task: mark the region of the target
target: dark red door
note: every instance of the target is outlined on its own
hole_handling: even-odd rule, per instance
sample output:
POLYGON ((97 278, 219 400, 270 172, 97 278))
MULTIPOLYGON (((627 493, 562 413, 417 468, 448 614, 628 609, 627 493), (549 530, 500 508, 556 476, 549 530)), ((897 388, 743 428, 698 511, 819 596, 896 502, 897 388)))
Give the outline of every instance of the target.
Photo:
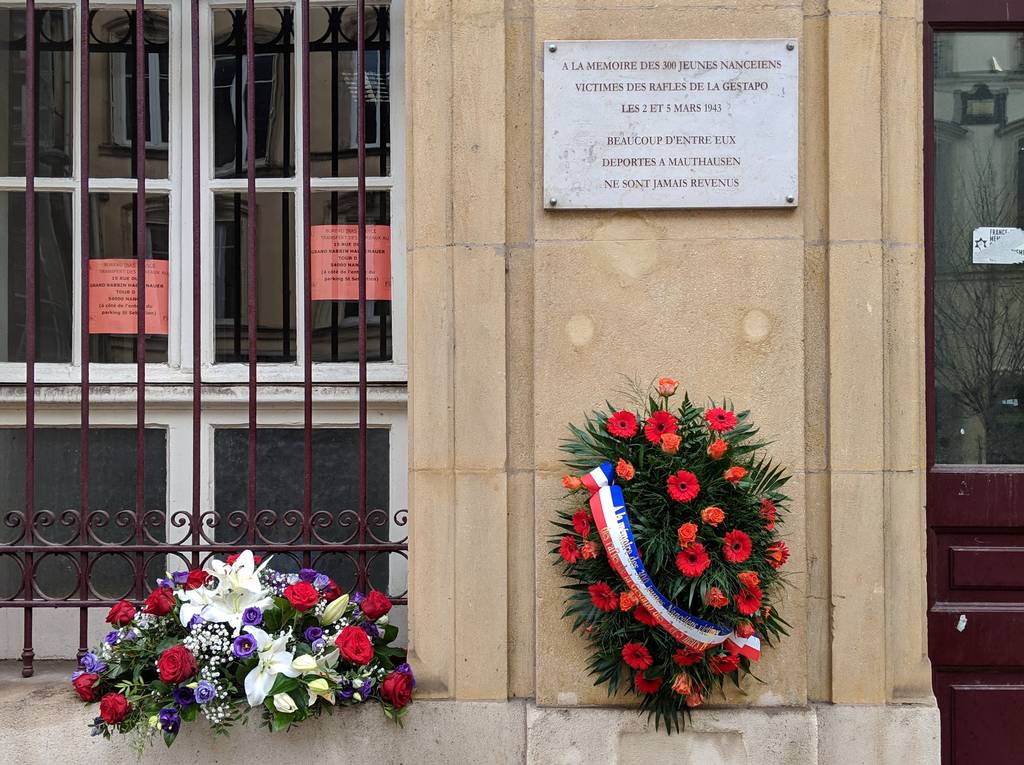
POLYGON ((929 652, 941 718, 943 765, 1024 763, 1024 0, 925 0, 926 199, 929 459, 927 502, 929 561, 929 652))

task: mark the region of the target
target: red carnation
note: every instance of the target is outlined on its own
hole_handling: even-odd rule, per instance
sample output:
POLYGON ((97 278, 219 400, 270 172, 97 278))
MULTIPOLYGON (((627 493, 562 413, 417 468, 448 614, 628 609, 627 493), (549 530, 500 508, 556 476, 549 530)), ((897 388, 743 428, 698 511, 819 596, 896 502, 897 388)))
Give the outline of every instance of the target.
POLYGON ((740 621, 735 627, 735 631, 738 637, 743 638, 747 638, 753 635, 755 630, 752 624, 748 621, 740 621))
POLYGON ((663 677, 656 677, 652 679, 645 678, 642 672, 637 672, 635 678, 635 687, 638 692, 646 694, 653 694, 658 692, 663 682, 663 677))
POLYGON ((592 541, 586 541, 581 550, 581 554, 584 559, 596 559, 598 556, 598 546, 592 541))
POLYGON ((97 689, 99 678, 97 674, 93 673, 83 673, 74 678, 72 682, 74 689, 81 699, 86 702, 92 702, 96 700, 98 694, 97 689))
POLYGON ((608 612, 614 611, 618 609, 619 600, 618 596, 607 583, 599 582, 588 587, 591 599, 594 606, 603 611, 608 612))
POLYGON ((728 600, 720 588, 716 587, 711 587, 705 595, 705 603, 711 607, 717 609, 728 605, 728 600))
POLYGON ((175 599, 172 590, 166 587, 159 587, 151 592, 144 602, 143 612, 157 616, 164 616, 171 612, 175 604, 175 599))
POLYGON ((315 587, 308 582, 300 581, 286 587, 283 593, 284 596, 295 609, 300 612, 304 612, 314 607, 317 603, 319 599, 319 594, 315 587))
POLYGON ((745 587, 736 595, 735 600, 738 610, 742 615, 747 616, 753 615, 760 607, 762 602, 762 592, 758 586, 752 587, 745 587))
POLYGON ((192 653, 182 645, 178 644, 166 649, 160 656, 157 662, 157 667, 160 680, 166 683, 180 683, 192 678, 198 669, 196 660, 192 653))
POLYGON ((737 654, 719 653, 711 657, 709 661, 709 666, 713 674, 725 674, 737 670, 741 661, 737 654))
POLYGON ((649 651, 643 644, 636 642, 625 643, 622 649, 621 654, 624 661, 627 665, 636 670, 647 670, 653 663, 653 659, 649 651))
POLYGON ((117 626, 124 626, 130 623, 135 618, 136 611, 135 607, 129 602, 125 600, 121 600, 113 605, 106 616, 106 621, 112 625, 117 626))
POLYGON ((777 513, 777 507, 771 499, 766 498, 762 500, 759 509, 759 513, 765 521, 765 528, 770 531, 774 529, 777 513))
POLYGON ((579 559, 580 553, 576 540, 570 535, 564 535, 561 539, 559 550, 561 557, 567 562, 574 565, 579 559))
POLYGON ((680 667, 691 666, 701 662, 704 657, 704 653, 685 646, 676 650, 672 657, 674 662, 680 667))
POLYGON ((710 566, 710 559, 704 547, 701 543, 696 543, 690 545, 677 554, 676 561, 676 565, 678 569, 684 576, 695 577, 699 576, 710 566))
POLYGON ((393 605, 384 593, 377 590, 372 590, 363 600, 360 604, 360 608, 366 618, 372 621, 376 621, 389 612, 393 605))
POLYGON ((343 594, 341 589, 333 579, 331 579, 327 587, 323 591, 324 598, 327 602, 331 602, 339 598, 343 594))
POLYGON ((187 580, 183 586, 183 589, 187 591, 194 590, 204 586, 209 576, 208 572, 201 569, 196 569, 188 572, 187 580))
POLYGON ((638 423, 635 415, 628 411, 623 410, 613 413, 607 422, 607 429, 610 434, 617 437, 625 439, 629 439, 636 435, 638 431, 638 423))
POLYGON ((737 416, 731 411, 726 410, 720 407, 715 407, 705 411, 704 417, 708 424, 709 429, 716 432, 726 432, 733 429, 737 423, 737 416))
POLYGON ((100 717, 109 725, 114 725, 123 721, 127 716, 130 710, 130 706, 127 699, 123 694, 111 692, 104 695, 101 700, 99 706, 100 717))
POLYGON ((395 671, 388 674, 381 683, 380 693, 382 698, 391 704, 392 708, 399 709, 405 706, 410 702, 413 688, 412 679, 408 673, 395 671))
POLYGON ((585 537, 589 534, 590 526, 590 516, 586 508, 581 508, 573 514, 572 519, 573 526, 576 531, 581 537, 585 537))
MULTIPOLYGON (((240 556, 240 552, 227 556, 227 564, 230 565, 234 565, 234 564, 240 556)), ((258 566, 262 561, 262 556, 257 555, 253 554, 254 565, 258 566)))
POLYGON ((681 470, 676 473, 667 479, 668 494, 673 500, 684 503, 692 501, 698 495, 700 487, 696 475, 691 472, 685 470, 681 470))
POLYGON ((653 626, 657 625, 656 617, 645 607, 641 605, 638 605, 634 612, 634 617, 637 621, 646 626, 653 626))
POLYGON ((732 563, 740 563, 744 562, 749 558, 752 548, 752 544, 749 536, 745 532, 735 529, 726 534, 724 539, 723 550, 724 556, 726 560, 732 563))
POLYGON ((665 410, 655 410, 647 420, 644 427, 644 432, 645 436, 649 442, 655 445, 660 444, 662 434, 675 434, 678 429, 678 419, 665 410))
POLYGON ((774 569, 778 569, 785 564, 788 559, 790 554, 786 542, 780 541, 774 543, 767 548, 766 553, 766 557, 768 562, 774 569))
POLYGON ((366 665, 373 657, 373 647, 365 631, 360 627, 353 625, 344 627, 334 641, 345 660, 357 665, 366 665))

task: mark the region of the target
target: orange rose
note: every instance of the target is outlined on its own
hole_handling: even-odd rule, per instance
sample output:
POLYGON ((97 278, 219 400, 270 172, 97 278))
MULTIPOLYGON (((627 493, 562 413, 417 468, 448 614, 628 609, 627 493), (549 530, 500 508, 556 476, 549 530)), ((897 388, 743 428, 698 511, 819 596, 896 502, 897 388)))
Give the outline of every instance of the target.
POLYGON ((739 573, 737 577, 740 583, 747 588, 757 587, 760 583, 759 576, 755 571, 745 571, 739 573))
POLYGON ((620 594, 620 599, 619 606, 621 611, 627 612, 634 608, 637 605, 638 601, 635 595, 631 591, 627 591, 620 594))
POLYGON ((723 510, 716 506, 707 506, 701 512, 701 520, 705 523, 716 528, 725 518, 725 514, 723 510))
POLYGON ((691 694, 693 690, 691 681, 688 675, 684 674, 677 674, 672 684, 672 690, 682 696, 687 696, 691 694))
POLYGON ((729 467, 722 476, 736 487, 742 479, 747 475, 747 471, 745 468, 738 466, 729 467))
POLYGON ((688 695, 685 700, 688 707, 693 708, 698 706, 703 703, 703 697, 699 692, 695 692, 688 695))
POLYGON ((698 529, 695 523, 689 522, 682 524, 677 530, 680 547, 684 548, 695 541, 698 529))
POLYGON ((724 455, 728 448, 728 444, 724 439, 718 438, 710 444, 707 449, 707 453, 712 459, 716 460, 720 459, 724 455))
POLYGON ((635 469, 631 463, 624 459, 620 458, 616 465, 615 472, 618 477, 626 481, 632 480, 635 475, 635 469))
POLYGON ((711 587, 708 591, 705 597, 705 600, 708 605, 714 608, 720 608, 728 605, 729 601, 718 587, 711 587))
POLYGON ((752 624, 748 621, 741 621, 736 625, 735 630, 738 637, 743 638, 747 638, 754 634, 754 629, 752 624))
POLYGON ((682 439, 677 433, 663 433, 660 438, 662 448, 665 453, 670 454, 675 454, 678 452, 682 439))
POLYGON ((671 396, 676 392, 678 385, 678 381, 669 377, 660 377, 657 384, 659 394, 663 397, 667 398, 671 396))
POLYGON ((574 491, 578 489, 582 486, 582 481, 578 477, 569 475, 564 475, 562 479, 562 484, 567 490, 574 491))
POLYGON ((581 549, 581 554, 584 559, 596 559, 598 556, 598 549, 596 545, 593 541, 586 541, 581 549))

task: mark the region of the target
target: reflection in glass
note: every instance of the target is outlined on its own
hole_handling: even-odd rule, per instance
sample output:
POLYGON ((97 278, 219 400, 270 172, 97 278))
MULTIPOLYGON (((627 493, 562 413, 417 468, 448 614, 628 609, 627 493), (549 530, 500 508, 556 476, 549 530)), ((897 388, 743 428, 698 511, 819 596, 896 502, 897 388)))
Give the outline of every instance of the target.
MULTIPOLYGON (((49 177, 70 177, 73 165, 73 133, 74 109, 73 83, 74 67, 73 57, 74 23, 72 10, 49 9, 36 11, 37 86, 36 91, 36 174, 49 177)), ((0 8, 0 176, 25 176, 26 120, 26 64, 25 13, 23 9, 0 8)))
POLYGON ((936 431, 936 462, 949 464, 1024 463, 1024 254, 1014 252, 1014 243, 1024 245, 1024 205, 1024 81, 1022 63, 1024 37, 1021 33, 949 32, 935 35, 934 127, 935 131, 934 216, 934 340, 936 431), (1012 229, 1001 234, 988 228, 1012 229))
MULTIPOLYGON (((311 172, 313 176, 334 177, 352 177, 356 175, 357 129, 357 48, 356 7, 348 5, 311 8, 310 79, 311 92, 329 94, 318 108, 311 110, 311 172)), ((368 175, 388 176, 390 172, 390 66, 389 7, 384 5, 366 8, 364 31, 366 56, 365 67, 365 133, 368 175)))
MULTIPOLYGON (((257 175, 265 177, 286 177, 294 174, 293 98, 294 80, 293 11, 288 8, 260 7, 256 12, 254 36, 255 40, 255 151, 257 175)), ((248 64, 246 50, 246 22, 244 10, 216 8, 213 14, 214 68, 213 72, 214 160, 216 178, 246 177, 246 162, 249 138, 246 114, 248 87, 248 64)))
MULTIPOLYGON (((354 517, 358 504, 358 431, 354 428, 318 428, 313 430, 312 511, 331 515, 329 522, 314 523, 315 531, 325 543, 356 542, 357 525, 354 517)), ((259 529, 270 541, 283 542, 293 539, 300 526, 287 523, 286 513, 303 509, 303 431, 298 428, 261 428, 257 430, 256 483, 256 507, 271 511, 270 522, 259 529)), ((214 437, 214 493, 215 509, 222 519, 233 513, 245 514, 247 508, 248 430, 243 428, 218 428, 214 437)), ((367 435, 368 483, 368 508, 372 511, 367 520, 369 541, 404 538, 404 529, 391 530, 389 506, 389 430, 371 427, 367 435)), ((344 591, 355 587, 354 556, 326 556, 319 569, 336 579, 344 591)), ((383 554, 372 557, 369 574, 371 584, 386 592, 390 556, 383 554)), ((301 561, 277 554, 274 566, 280 570, 297 570, 301 561)), ((223 535, 238 534, 225 523, 215 533, 223 535)))
MULTIPOLYGON (((136 195, 129 193, 91 193, 90 198, 90 256, 94 259, 104 258, 133 259, 137 258, 135 211, 136 195)), ((146 197, 146 258, 167 261, 169 257, 169 208, 167 196, 148 193, 146 197)), ((95 363, 134 363, 136 359, 136 334, 90 334, 90 360, 95 363)), ((167 363, 168 336, 164 335, 146 334, 146 363, 167 363)))
MULTIPOLYGON (((288 362, 296 359, 295 328, 295 300, 294 225, 291 194, 266 192, 257 194, 257 275, 257 354, 258 362, 288 362)), ((214 235, 214 247, 216 282, 216 362, 248 362, 248 288, 247 223, 249 214, 245 194, 220 193, 214 195, 216 220, 214 235)))
MULTIPOLYGON (((358 360, 358 300, 332 301, 315 300, 313 304, 313 360, 320 362, 349 362, 358 360)), ((392 357, 391 301, 370 299, 367 303, 367 359, 374 362, 390 361, 392 357)), ((357 225, 357 196, 355 192, 319 192, 311 195, 312 226, 331 224, 357 225)), ((389 193, 384 191, 367 191, 367 225, 390 225, 390 204, 389 193)))
MULTIPOLYGON (((36 360, 40 362, 70 362, 72 353, 73 312, 72 243, 72 195, 68 193, 36 192, 36 360)), ((0 192, 0 362, 24 362, 27 338, 25 328, 25 243, 26 227, 25 194, 21 192, 0 192)))
MULTIPOLYGON (((93 13, 90 29, 90 175, 94 177, 136 177, 135 135, 136 131, 135 46, 135 13, 129 10, 100 10, 93 13)), ((146 178, 167 178, 171 122, 169 88, 170 69, 168 12, 164 10, 147 10, 144 15, 145 63, 146 178)))

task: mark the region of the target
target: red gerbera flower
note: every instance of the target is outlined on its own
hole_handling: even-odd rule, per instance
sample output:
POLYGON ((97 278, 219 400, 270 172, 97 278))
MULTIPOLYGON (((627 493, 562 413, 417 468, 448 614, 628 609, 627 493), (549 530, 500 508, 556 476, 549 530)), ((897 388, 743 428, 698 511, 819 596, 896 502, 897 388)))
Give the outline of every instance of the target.
POLYGON ((678 429, 678 419, 665 410, 655 410, 647 420, 644 427, 644 432, 645 436, 649 442, 656 445, 660 443, 662 434, 675 434, 678 429))
POLYGON ((658 692, 663 682, 663 678, 659 677, 648 679, 644 677, 642 672, 638 672, 635 677, 635 686, 638 692, 646 694, 652 694, 658 692))
POLYGON ((634 611, 634 616, 637 621, 646 626, 655 626, 657 623, 656 619, 645 606, 639 605, 634 611))
POLYGON ((617 437, 625 439, 629 439, 636 435, 638 431, 638 425, 636 416, 632 413, 628 411, 623 410, 613 413, 607 422, 607 429, 610 434, 617 437))
POLYGON ((559 549, 560 556, 570 564, 574 564, 579 560, 580 551, 574 538, 570 535, 566 535, 561 538, 559 549))
POLYGON ((717 653, 709 659, 709 666, 713 674, 725 674, 737 670, 740 663, 739 655, 724 653, 717 653))
POLYGON ((745 532, 735 529, 726 534, 723 547, 723 552, 727 561, 734 563, 741 563, 747 560, 751 554, 752 544, 749 536, 745 532))
POLYGON ((582 537, 586 537, 590 529, 590 516, 586 508, 581 508, 572 515, 572 521, 575 531, 582 537))
POLYGON ((690 545, 679 553, 676 558, 676 565, 678 569, 684 576, 693 577, 699 576, 710 566, 710 559, 703 545, 699 543, 695 543, 690 545))
POLYGON ((705 411, 704 417, 708 424, 709 429, 716 432, 726 432, 733 429, 737 423, 737 416, 731 411, 726 410, 720 407, 715 407, 705 411))
POLYGON ((672 499, 683 503, 692 501, 698 495, 700 487, 697 477, 691 472, 685 470, 681 470, 676 473, 667 479, 668 494, 672 499))
POLYGON ((703 660, 704 656, 703 652, 685 646, 675 651, 673 655, 673 660, 677 665, 682 667, 695 665, 703 660))
POLYGON ((766 557, 769 563, 773 568, 778 569, 785 564, 788 559, 790 554, 786 542, 780 541, 769 546, 766 551, 766 557))
POLYGON ((766 498, 762 500, 759 509, 759 513, 765 521, 765 527, 768 531, 775 529, 775 524, 777 512, 777 507, 771 499, 766 498))
POLYGON ((621 652, 622 657, 625 663, 635 670, 647 670, 653 663, 653 659, 649 651, 643 644, 636 642, 631 642, 624 645, 621 652))
POLYGON ((745 587, 736 595, 735 600, 738 610, 742 615, 747 616, 753 615, 760 607, 762 602, 762 593, 759 587, 756 586, 752 587, 745 587))
POLYGON ((603 611, 609 612, 617 610, 619 601, 618 595, 611 589, 609 585, 603 582, 600 582, 589 586, 588 590, 590 594, 592 602, 597 608, 603 611))

